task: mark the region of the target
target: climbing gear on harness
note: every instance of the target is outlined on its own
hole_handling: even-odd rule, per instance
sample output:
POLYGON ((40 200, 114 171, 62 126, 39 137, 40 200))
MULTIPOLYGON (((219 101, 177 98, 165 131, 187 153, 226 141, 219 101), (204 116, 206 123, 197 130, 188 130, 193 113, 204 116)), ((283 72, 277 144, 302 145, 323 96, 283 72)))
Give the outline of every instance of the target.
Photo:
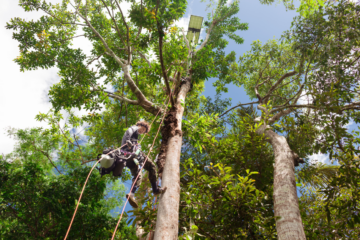
POLYGON ((141 152, 140 148, 136 150, 135 154, 138 155, 139 155, 140 151, 141 152))
POLYGON ((125 162, 125 166, 127 161, 132 159, 137 166, 141 165, 144 160, 140 153, 141 153, 140 146, 138 145, 133 145, 133 148, 134 152, 124 151, 126 150, 120 149, 122 150, 117 150, 109 154, 109 152, 113 151, 115 149, 111 148, 104 149, 103 154, 98 154, 97 159, 103 158, 100 162, 101 167, 99 168, 99 172, 101 176, 106 175, 104 174, 109 174, 115 169, 116 165, 125 162))
POLYGON ((126 194, 126 198, 128 198, 130 205, 134 208, 138 208, 138 205, 135 199, 134 193, 132 191, 130 194, 126 194))
POLYGON ((100 162, 101 167, 104 168, 109 168, 113 167, 113 166, 115 162, 114 158, 113 158, 108 155, 103 154, 101 155, 102 159, 100 162))
POLYGON ((133 143, 129 140, 127 140, 126 143, 129 148, 131 148, 133 145, 133 143))
POLYGON ((98 154, 97 159, 99 160, 101 157, 100 165, 99 172, 101 176, 106 175, 104 174, 109 174, 113 171, 117 164, 122 162, 126 162, 127 159, 131 157, 130 155, 128 158, 120 155, 122 155, 119 150, 114 151, 114 149, 112 148, 108 148, 103 150, 103 154, 98 154))

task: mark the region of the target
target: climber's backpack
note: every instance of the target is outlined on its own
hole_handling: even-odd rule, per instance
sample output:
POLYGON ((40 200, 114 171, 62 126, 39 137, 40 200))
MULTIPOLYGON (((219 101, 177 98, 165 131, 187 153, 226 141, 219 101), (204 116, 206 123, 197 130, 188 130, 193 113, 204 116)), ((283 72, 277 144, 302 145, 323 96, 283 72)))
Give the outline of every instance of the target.
POLYGON ((118 155, 120 154, 118 150, 113 151, 115 150, 112 148, 108 148, 103 151, 103 154, 99 154, 97 157, 98 161, 101 157, 102 159, 100 162, 100 166, 99 171, 101 176, 111 173, 111 171, 115 168, 117 160, 119 159, 119 157, 118 155), (112 153, 109 153, 110 152, 112 153))

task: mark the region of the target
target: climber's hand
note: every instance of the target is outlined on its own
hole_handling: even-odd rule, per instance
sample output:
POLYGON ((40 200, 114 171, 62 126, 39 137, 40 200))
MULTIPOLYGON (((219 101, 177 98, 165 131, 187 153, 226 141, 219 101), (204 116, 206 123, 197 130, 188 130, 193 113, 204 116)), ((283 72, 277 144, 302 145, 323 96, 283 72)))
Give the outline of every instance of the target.
POLYGON ((133 145, 130 140, 127 140, 126 143, 128 147, 132 147, 133 145))

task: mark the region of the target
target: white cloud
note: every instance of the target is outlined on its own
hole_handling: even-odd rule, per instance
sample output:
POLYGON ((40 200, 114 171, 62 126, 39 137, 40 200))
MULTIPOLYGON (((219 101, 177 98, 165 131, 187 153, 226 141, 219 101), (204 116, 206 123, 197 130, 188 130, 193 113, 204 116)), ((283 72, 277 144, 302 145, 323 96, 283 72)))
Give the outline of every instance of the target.
MULTIPOLYGON (((57 74, 57 69, 53 68, 46 70, 41 69, 33 71, 19 72, 19 66, 12 60, 19 56, 18 42, 11 37, 13 32, 2 27, 0 30, 1 37, 0 42, 2 53, 0 59, 0 63, 2 67, 2 76, 0 82, 0 108, 2 117, 0 123, 0 153, 8 154, 12 151, 16 140, 9 138, 6 134, 6 128, 10 126, 16 128, 47 127, 47 124, 43 122, 37 122, 34 116, 40 112, 47 112, 52 108, 47 95, 51 85, 61 80, 57 74)), ((18 5, 18 1, 12 1, 8 0, 2 2, 0 10, 0 25, 5 26, 10 19, 16 17, 20 17, 26 20, 39 19, 44 13, 40 11, 26 12, 18 5)), ((78 38, 74 40, 73 48, 80 48, 84 50, 86 54, 90 55, 91 43, 83 38, 78 38)), ((77 115, 87 114, 87 111, 74 109, 77 115)), ((130 5, 126 2, 123 11, 127 13, 130 5)), ((52 0, 51 3, 60 3, 62 0, 52 0)), ((111 86, 107 86, 107 90, 111 90, 111 86)))
POLYGON ((355 124, 355 123, 352 119, 351 121, 342 127, 349 129, 350 127, 351 126, 355 124))
POLYGON ((325 163, 329 164, 329 158, 328 154, 323 154, 319 152, 319 153, 311 155, 312 156, 309 156, 310 161, 313 162, 318 162, 325 163))
POLYGON ((1 34, 0 44, 2 47, 1 52, 0 63, 2 67, 2 76, 0 82, 0 108, 2 117, 0 123, 0 153, 6 154, 12 152, 15 141, 7 136, 5 128, 10 126, 16 128, 39 127, 45 127, 46 124, 37 122, 34 118, 37 113, 42 112, 47 112, 51 105, 48 101, 47 93, 51 85, 60 80, 56 74, 56 69, 52 68, 48 70, 40 70, 27 72, 23 73, 19 71, 19 66, 12 61, 19 55, 18 44, 12 37, 12 31, 5 29, 6 22, 15 17, 20 17, 26 19, 38 19, 42 14, 39 12, 34 12, 28 13, 24 12, 22 8, 18 6, 18 1, 3 1, 0 10, 1 21, 0 36, 1 34))

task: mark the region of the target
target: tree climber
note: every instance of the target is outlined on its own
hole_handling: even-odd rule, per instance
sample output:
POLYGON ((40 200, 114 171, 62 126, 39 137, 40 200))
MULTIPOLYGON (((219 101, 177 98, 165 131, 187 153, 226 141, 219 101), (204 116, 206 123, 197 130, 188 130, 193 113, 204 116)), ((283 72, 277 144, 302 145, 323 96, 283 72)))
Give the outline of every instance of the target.
MULTIPOLYGON (((144 134, 149 132, 149 124, 145 121, 138 121, 135 125, 130 127, 125 133, 122 140, 120 153, 118 150, 108 156, 103 157, 111 159, 115 159, 114 164, 107 168, 100 169, 100 174, 107 174, 113 171, 113 176, 120 177, 125 166, 129 168, 133 177, 132 181, 134 186, 130 194, 127 194, 126 197, 129 198, 129 202, 132 207, 137 208, 138 205, 135 199, 134 194, 139 187, 141 183, 142 178, 142 174, 140 170, 146 159, 146 155, 141 151, 141 147, 138 143, 138 138, 140 134, 144 134), (139 173, 139 176, 135 183, 134 182, 139 173)), ((143 168, 148 171, 149 179, 153 190, 153 194, 157 195, 165 192, 166 188, 161 188, 157 186, 156 167, 150 158, 148 158, 143 168)), ((105 150, 104 149, 103 154, 106 154, 115 149, 109 148, 105 150)))

